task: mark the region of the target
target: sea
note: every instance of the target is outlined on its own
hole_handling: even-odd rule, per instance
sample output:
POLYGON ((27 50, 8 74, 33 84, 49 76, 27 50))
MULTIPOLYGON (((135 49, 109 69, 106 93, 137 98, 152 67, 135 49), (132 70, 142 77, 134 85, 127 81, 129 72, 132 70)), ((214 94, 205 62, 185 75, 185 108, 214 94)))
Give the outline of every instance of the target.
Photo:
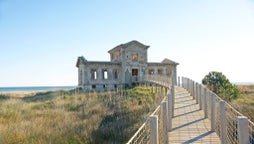
POLYGON ((0 92, 16 92, 23 91, 21 92, 36 91, 44 91, 59 90, 70 90, 75 88, 78 86, 33 86, 29 87, 0 87, 0 92))

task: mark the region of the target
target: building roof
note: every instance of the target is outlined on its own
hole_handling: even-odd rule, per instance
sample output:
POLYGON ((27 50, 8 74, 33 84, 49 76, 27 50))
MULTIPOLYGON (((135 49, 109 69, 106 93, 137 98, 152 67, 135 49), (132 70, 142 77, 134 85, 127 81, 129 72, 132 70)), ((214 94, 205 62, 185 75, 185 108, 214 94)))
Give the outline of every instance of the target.
POLYGON ((179 63, 173 61, 167 58, 166 58, 160 63, 173 64, 178 65, 179 63))
POLYGON ((80 67, 79 66, 80 63, 84 63, 88 61, 82 56, 79 56, 77 60, 76 67, 80 67))
POLYGON ((108 51, 110 53, 118 49, 122 48, 126 48, 130 46, 131 45, 137 45, 141 47, 143 47, 147 49, 151 46, 147 46, 135 40, 129 42, 128 43, 122 44, 121 44, 108 51))
POLYGON ((76 67, 80 67, 78 66, 82 63, 83 64, 99 64, 112 65, 112 64, 116 65, 120 65, 122 63, 120 62, 103 61, 87 61, 83 56, 79 56, 81 57, 78 57, 76 65, 76 67))

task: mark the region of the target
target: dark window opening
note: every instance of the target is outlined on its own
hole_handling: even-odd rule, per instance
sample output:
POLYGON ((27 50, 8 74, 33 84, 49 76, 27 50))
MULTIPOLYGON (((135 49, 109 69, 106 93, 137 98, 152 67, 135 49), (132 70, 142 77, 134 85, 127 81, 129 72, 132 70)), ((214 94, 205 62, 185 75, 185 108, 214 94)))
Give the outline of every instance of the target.
POLYGON ((163 70, 162 69, 158 69, 158 75, 162 75, 163 74, 163 70))
POLYGON ((96 87, 96 85, 92 85, 92 89, 95 89, 96 87))
POLYGON ((149 71, 149 75, 154 75, 154 69, 149 69, 148 73, 149 71))
POLYGON ((132 61, 138 61, 138 54, 137 53, 133 53, 132 56, 132 61))
POLYGON ((171 71, 168 67, 166 70, 166 74, 167 76, 171 76, 171 71))
POLYGON ((114 79, 118 79, 118 71, 116 70, 113 71, 114 79))
POLYGON ((138 76, 138 69, 132 69, 132 76, 138 76))

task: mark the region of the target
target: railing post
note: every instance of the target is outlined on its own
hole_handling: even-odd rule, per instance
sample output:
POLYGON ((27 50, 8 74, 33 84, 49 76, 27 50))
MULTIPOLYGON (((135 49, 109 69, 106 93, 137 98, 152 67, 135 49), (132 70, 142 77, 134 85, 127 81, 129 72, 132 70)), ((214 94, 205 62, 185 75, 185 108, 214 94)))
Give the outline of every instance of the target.
POLYGON ((215 95, 212 91, 211 94, 211 99, 210 103, 211 115, 211 131, 215 131, 215 125, 216 121, 215 116, 215 95))
POLYGON ((189 93, 189 80, 190 79, 186 78, 186 88, 189 93))
POLYGON ((186 79, 186 88, 188 92, 189 90, 189 82, 188 84, 189 79, 187 77, 186 79))
POLYGON ((195 99, 195 83, 196 82, 192 81, 192 85, 193 89, 192 87, 193 95, 193 99, 195 99))
POLYGON ((169 122, 168 127, 168 131, 171 131, 172 127, 172 123, 173 111, 174 110, 172 106, 173 102, 173 98, 171 94, 168 94, 168 124, 169 122))
POLYGON ((207 102, 207 90, 208 89, 204 88, 204 114, 206 119, 208 117, 208 113, 207 102))
POLYGON ((168 143, 168 122, 169 124, 168 117, 167 102, 165 101, 164 100, 161 104, 162 111, 162 115, 163 121, 162 119, 163 127, 163 142, 164 144, 168 143))
POLYGON ((198 104, 199 96, 198 83, 196 83, 196 104, 198 104))
POLYGON ((202 106, 202 87, 200 83, 199 88, 199 103, 200 109, 201 111, 203 107, 202 106))
POLYGON ((183 79, 183 85, 182 83, 183 87, 184 88, 186 89, 186 81, 184 76, 183 79))
POLYGON ((174 117, 174 108, 175 94, 175 90, 173 84, 171 88, 172 102, 172 106, 171 104, 172 110, 172 117, 174 117))
POLYGON ((184 80, 182 80, 183 82, 182 87, 186 89, 186 86, 185 77, 181 78, 184 80))
MULTIPOLYGON (((175 93, 175 78, 174 80, 175 74, 173 70, 172 73, 172 84, 171 88, 172 102, 172 109, 174 109, 175 93)), ((174 110, 172 110, 172 118, 174 115, 174 110)))
POLYGON ((224 102, 223 100, 219 102, 220 108, 220 133, 221 143, 224 144, 226 143, 226 139, 227 131, 226 126, 227 128, 226 123, 226 115, 225 104, 225 100, 224 102))
POLYGON ((238 140, 239 144, 249 144, 249 135, 248 122, 248 118, 244 116, 238 116, 237 119, 237 124, 238 140))
POLYGON ((182 77, 182 86, 181 84, 182 88, 184 87, 184 83, 183 76, 182 77))
POLYGON ((180 76, 178 76, 178 87, 180 87, 180 76))
POLYGON ((153 144, 159 144, 158 129, 158 117, 157 115, 153 115, 149 117, 150 123, 150 143, 153 144))
POLYGON ((193 90, 192 86, 193 88, 192 84, 192 80, 190 79, 189 83, 190 81, 190 93, 192 97, 193 95, 192 88, 193 90))

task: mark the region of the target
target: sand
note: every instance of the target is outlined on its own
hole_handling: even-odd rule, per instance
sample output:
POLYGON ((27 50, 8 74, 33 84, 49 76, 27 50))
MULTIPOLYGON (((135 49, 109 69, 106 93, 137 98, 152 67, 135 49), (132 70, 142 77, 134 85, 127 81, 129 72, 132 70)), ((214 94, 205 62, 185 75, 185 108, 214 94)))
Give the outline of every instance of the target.
POLYGON ((26 97, 33 96, 40 92, 48 92, 46 91, 16 91, 14 92, 0 92, 0 95, 10 97, 17 98, 21 98, 26 97))

